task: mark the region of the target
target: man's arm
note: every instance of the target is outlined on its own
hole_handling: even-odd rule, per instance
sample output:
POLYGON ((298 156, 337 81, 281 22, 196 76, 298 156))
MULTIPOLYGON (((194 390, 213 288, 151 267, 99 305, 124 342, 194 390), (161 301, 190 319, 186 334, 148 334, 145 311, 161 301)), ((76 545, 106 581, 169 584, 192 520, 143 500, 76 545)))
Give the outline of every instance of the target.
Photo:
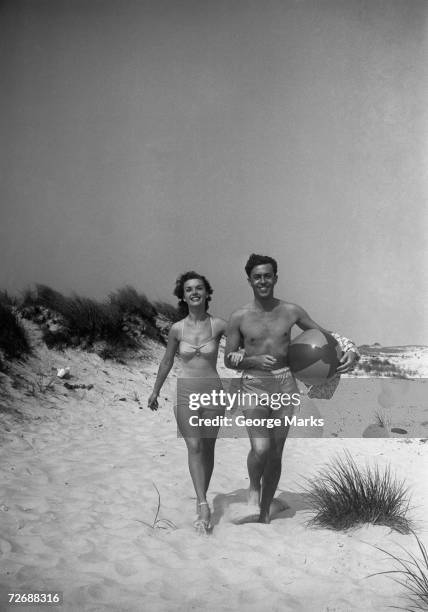
POLYGON ((331 334, 332 332, 324 328, 313 320, 305 310, 301 307, 297 305, 294 305, 295 314, 296 318, 296 323, 301 329, 305 331, 309 329, 317 329, 325 333, 331 334))
POLYGON ((302 330, 313 329, 317 329, 325 333, 328 333, 334 337, 338 342, 344 354, 340 360, 341 365, 337 368, 337 372, 341 374, 347 372, 353 368, 354 362, 360 359, 360 355, 355 343, 345 337, 324 328, 314 321, 311 318, 307 312, 302 307, 295 305, 296 323, 302 330))

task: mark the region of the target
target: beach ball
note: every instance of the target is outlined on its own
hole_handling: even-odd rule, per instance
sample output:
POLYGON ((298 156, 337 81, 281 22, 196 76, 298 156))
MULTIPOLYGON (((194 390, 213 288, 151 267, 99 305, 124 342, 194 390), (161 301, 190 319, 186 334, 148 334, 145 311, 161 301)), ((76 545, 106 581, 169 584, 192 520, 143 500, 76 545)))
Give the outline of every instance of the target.
POLYGON ((334 375, 339 364, 342 353, 340 346, 335 338, 329 334, 316 329, 310 329, 305 331, 291 341, 288 351, 288 360, 290 369, 295 376, 301 381, 308 385, 316 385, 323 384, 334 375))

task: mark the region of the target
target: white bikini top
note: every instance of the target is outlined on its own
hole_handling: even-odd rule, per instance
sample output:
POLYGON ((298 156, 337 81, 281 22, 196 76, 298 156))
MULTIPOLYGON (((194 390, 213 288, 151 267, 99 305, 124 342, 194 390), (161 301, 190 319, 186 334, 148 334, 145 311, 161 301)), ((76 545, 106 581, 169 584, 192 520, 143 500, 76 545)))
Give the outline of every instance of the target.
POLYGON ((181 325, 180 342, 179 340, 178 354, 182 357, 184 361, 188 361, 194 357, 203 357, 208 359, 217 355, 219 341, 213 336, 212 317, 209 317, 211 330, 211 336, 198 345, 194 345, 184 340, 184 325, 185 319, 182 320, 181 325))

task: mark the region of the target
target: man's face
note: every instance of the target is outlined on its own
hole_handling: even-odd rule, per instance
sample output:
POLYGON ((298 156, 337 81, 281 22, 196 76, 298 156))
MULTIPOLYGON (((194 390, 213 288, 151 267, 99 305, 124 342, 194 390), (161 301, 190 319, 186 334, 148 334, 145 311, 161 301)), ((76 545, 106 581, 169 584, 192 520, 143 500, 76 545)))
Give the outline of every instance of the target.
POLYGON ((263 264, 254 267, 252 270, 248 281, 253 290, 255 296, 264 299, 272 296, 273 294, 274 287, 277 281, 277 275, 274 274, 272 264, 263 264))

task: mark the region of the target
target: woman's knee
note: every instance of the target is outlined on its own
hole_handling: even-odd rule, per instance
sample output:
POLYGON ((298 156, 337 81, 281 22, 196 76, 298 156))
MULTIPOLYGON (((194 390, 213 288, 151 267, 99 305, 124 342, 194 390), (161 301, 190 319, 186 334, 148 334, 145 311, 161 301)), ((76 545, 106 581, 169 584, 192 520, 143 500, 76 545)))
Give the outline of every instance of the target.
POLYGON ((185 439, 187 447, 187 448, 189 455, 194 455, 201 454, 203 451, 203 443, 201 439, 193 438, 187 438, 185 439))

